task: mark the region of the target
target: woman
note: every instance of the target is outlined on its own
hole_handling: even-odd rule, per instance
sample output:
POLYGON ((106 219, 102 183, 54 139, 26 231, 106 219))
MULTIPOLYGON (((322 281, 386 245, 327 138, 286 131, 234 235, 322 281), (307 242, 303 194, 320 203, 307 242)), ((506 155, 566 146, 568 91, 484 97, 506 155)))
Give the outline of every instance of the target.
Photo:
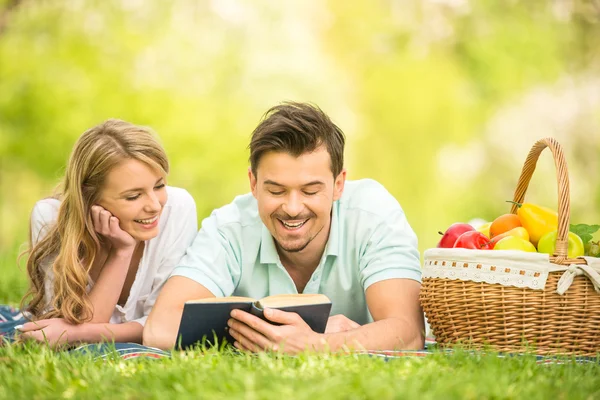
POLYGON ((90 343, 106 341, 141 343, 143 326, 161 288, 197 232, 196 205, 187 190, 165 186, 169 166, 165 152, 149 130, 120 120, 109 120, 83 133, 76 144, 70 157, 59 196, 38 201, 32 213, 29 257, 27 261, 30 289, 23 301, 32 321, 16 327, 21 337, 47 343, 53 346, 85 342, 90 343))

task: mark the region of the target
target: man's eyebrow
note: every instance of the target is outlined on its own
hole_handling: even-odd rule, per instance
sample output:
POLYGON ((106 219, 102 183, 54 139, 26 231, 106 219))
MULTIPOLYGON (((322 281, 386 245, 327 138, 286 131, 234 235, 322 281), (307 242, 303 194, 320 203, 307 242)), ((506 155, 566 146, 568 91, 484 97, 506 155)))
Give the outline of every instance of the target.
MULTIPOLYGON (((324 185, 324 182, 317 180, 315 180, 302 185, 304 187, 316 185, 324 185)), ((271 180, 265 180, 263 183, 263 184, 268 185, 272 185, 280 187, 284 187, 285 186, 281 184, 271 180)))
MULTIPOLYGON (((128 189, 120 193, 120 195, 123 195, 130 192, 142 191, 145 189, 141 188, 130 188, 132 189, 128 189)), ((161 177, 156 181, 155 185, 162 181, 165 178, 161 177)))
POLYGON ((317 180, 313 181, 312 181, 301 186, 303 186, 304 187, 318 185, 324 185, 324 182, 317 180))
POLYGON ((281 187, 285 186, 283 185, 271 180, 266 180, 262 183, 266 185, 272 185, 281 187))

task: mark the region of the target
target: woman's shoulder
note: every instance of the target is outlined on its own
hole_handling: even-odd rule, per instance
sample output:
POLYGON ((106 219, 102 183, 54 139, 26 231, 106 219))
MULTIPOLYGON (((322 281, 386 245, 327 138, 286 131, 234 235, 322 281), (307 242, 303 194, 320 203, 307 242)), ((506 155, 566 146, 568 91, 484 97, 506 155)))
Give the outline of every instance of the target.
POLYGON ((179 237, 183 230, 185 230, 190 226, 194 227, 189 230, 196 233, 197 229, 197 224, 196 205, 194 199, 188 191, 182 188, 167 186, 167 190, 168 198, 163 211, 160 221, 161 227, 159 230, 159 236, 168 238, 171 237, 179 237))
POLYGON ((37 221, 49 222, 55 220, 58 214, 59 209, 60 205, 60 200, 53 198, 45 198, 36 202, 33 208, 31 216, 32 220, 37 221))
POLYGON ((60 204, 60 200, 53 198, 47 198, 40 200, 34 205, 31 215, 30 227, 31 231, 31 237, 34 244, 38 242, 41 238, 45 236, 50 228, 57 220, 60 204))
POLYGON ((166 190, 168 195, 167 205, 173 206, 186 207, 190 206, 195 208, 195 202, 193 198, 190 193, 186 190, 182 188, 170 186, 167 186, 166 190))

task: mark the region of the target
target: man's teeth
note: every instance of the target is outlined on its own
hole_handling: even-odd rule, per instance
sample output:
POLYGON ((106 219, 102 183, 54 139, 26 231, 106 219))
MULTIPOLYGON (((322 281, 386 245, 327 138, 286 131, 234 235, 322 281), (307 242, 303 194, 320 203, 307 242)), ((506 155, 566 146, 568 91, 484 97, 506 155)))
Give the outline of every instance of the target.
POLYGON ((290 222, 281 221, 285 227, 290 228, 297 228, 303 225, 307 220, 305 220, 300 222, 294 223, 288 223, 290 222))
POLYGON ((134 220, 134 221, 145 225, 150 224, 154 222, 158 219, 158 215, 152 218, 148 219, 146 219, 134 220))

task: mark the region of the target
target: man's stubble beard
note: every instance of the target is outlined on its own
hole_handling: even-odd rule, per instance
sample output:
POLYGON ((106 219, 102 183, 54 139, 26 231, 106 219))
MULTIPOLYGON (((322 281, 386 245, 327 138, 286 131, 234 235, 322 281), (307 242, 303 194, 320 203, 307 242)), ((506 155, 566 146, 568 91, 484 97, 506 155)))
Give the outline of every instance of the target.
POLYGON ((287 248, 283 246, 280 242, 275 239, 277 246, 278 247, 282 250, 288 253, 297 253, 303 251, 321 232, 324 228, 324 225, 316 234, 311 237, 302 245, 298 247, 294 248, 287 248))

